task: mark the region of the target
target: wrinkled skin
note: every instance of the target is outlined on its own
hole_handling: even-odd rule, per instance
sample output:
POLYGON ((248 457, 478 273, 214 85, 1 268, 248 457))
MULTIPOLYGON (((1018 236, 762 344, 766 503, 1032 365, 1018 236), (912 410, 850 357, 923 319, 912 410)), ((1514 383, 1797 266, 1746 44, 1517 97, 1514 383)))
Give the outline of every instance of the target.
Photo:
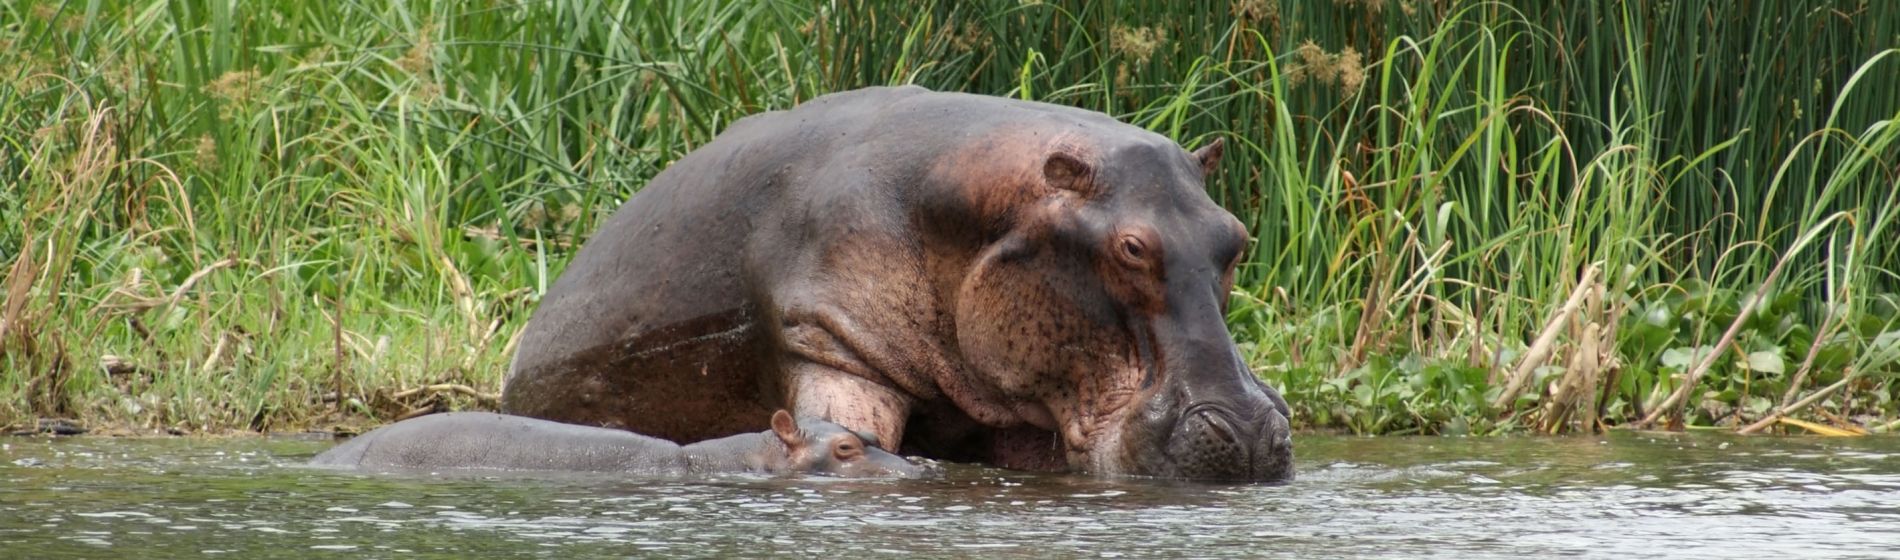
POLYGON ((867 89, 821 97, 789 111, 750 116, 670 167, 620 209, 583 248, 544 298, 522 337, 501 405, 511 413, 692 441, 758 429, 756 421, 782 405, 874 435, 888 449, 1014 468, 1199 479, 1278 481, 1292 477, 1286 404, 1244 366, 1222 319, 1228 292, 1247 239, 1242 225, 1205 195, 1203 179, 1222 157, 1218 141, 1191 154, 1166 138, 1087 110, 908 87, 867 89))
POLYGON ((796 419, 782 409, 773 415, 770 431, 736 435, 683 446, 668 441, 614 429, 582 426, 516 416, 479 412, 437 414, 407 420, 379 428, 317 455, 311 465, 369 469, 459 469, 637 473, 657 475, 689 475, 744 472, 779 475, 806 474, 859 478, 878 477, 917 478, 931 471, 868 443, 867 439, 834 423, 813 418, 796 419))

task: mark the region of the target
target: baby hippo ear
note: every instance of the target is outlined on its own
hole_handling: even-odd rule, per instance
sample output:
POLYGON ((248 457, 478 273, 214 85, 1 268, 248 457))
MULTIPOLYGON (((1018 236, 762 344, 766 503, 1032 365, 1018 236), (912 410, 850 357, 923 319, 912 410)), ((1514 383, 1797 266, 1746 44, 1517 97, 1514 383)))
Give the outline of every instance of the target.
POLYGON ((773 415, 771 422, 772 430, 788 448, 796 448, 804 445, 805 439, 791 413, 783 409, 779 409, 773 415))
POLYGON ((1224 152, 1224 139, 1217 136, 1213 141, 1195 150, 1193 155, 1200 165, 1203 171, 1203 177, 1210 176, 1218 167, 1224 152))

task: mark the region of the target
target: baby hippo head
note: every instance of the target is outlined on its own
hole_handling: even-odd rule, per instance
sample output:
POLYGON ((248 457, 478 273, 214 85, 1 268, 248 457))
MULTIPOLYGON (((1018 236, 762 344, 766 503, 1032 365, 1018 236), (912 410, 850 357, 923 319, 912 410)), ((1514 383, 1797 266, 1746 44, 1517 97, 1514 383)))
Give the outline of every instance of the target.
POLYGON ((852 431, 836 423, 811 417, 794 418, 787 410, 777 410, 771 420, 772 432, 785 444, 788 460, 784 472, 856 478, 886 477, 903 478, 918 478, 929 473, 930 469, 883 450, 874 436, 852 431))

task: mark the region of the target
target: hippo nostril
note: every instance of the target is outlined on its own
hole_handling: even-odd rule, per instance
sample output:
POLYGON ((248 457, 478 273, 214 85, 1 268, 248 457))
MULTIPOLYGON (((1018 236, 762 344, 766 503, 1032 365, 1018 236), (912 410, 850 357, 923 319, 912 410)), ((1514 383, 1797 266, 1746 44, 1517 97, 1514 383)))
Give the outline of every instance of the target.
POLYGON ((1237 443, 1238 439, 1227 422, 1211 411, 1200 411, 1197 415, 1207 430, 1224 443, 1229 444, 1237 443))
POLYGON ((1210 403, 1200 403, 1188 407, 1182 415, 1177 429, 1196 432, 1208 432, 1224 443, 1232 443, 1240 441, 1240 433, 1248 431, 1245 424, 1238 421, 1238 417, 1222 406, 1210 403))

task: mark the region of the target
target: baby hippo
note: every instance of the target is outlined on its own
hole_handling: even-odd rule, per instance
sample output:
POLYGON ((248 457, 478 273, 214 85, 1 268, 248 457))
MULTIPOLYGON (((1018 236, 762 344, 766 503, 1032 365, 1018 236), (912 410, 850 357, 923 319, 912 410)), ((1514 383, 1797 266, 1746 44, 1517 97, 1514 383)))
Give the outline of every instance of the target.
POLYGON ((657 475, 695 475, 719 473, 813 474, 847 477, 921 477, 927 469, 876 447, 875 442, 832 422, 810 418, 797 419, 781 409, 772 416, 770 431, 732 436, 685 445, 621 430, 567 424, 525 417, 482 412, 445 413, 420 417, 381 427, 317 455, 310 464, 371 469, 479 469, 641 473, 657 475))

